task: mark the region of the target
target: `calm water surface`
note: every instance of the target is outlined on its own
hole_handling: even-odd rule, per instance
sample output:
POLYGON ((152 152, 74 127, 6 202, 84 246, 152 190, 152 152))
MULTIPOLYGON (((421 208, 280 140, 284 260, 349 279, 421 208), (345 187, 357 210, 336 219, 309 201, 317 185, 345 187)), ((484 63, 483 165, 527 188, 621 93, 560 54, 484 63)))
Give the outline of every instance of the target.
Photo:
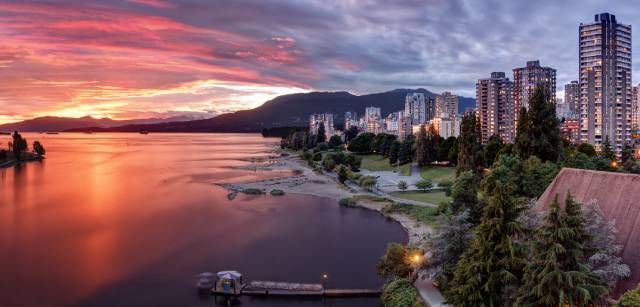
MULTIPOLYGON (((251 163, 251 159, 269 156, 269 147, 275 140, 249 134, 70 134, 48 135, 26 133, 28 141, 40 140, 48 150, 47 160, 7 169, 0 169, 0 306, 214 306, 222 304, 209 296, 199 296, 193 286, 199 272, 233 269, 243 272, 246 279, 262 279, 321 283, 321 274, 328 273, 327 287, 379 287, 382 281, 375 273, 375 264, 388 242, 407 240, 400 226, 371 211, 342 208, 331 200, 299 195, 288 195, 281 197, 241 195, 228 201, 225 190, 213 184, 288 175, 289 172, 257 172, 237 168, 251 163)), ((245 297, 235 304, 246 306, 379 306, 378 299, 254 299, 245 297)), ((9 136, 0 136, 0 146, 5 147, 9 136)))

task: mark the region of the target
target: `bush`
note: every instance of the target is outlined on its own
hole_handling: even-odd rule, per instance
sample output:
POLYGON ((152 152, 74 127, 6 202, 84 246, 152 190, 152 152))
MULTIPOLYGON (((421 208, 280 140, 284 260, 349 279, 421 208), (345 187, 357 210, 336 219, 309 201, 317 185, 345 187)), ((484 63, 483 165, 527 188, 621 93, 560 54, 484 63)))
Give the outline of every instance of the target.
POLYGON ((253 195, 259 195, 265 193, 261 190, 256 188, 246 188, 242 190, 243 193, 253 195))
POLYGON ((339 179, 340 183, 344 183, 348 178, 349 176, 347 167, 340 165, 338 168, 337 172, 338 176, 338 181, 339 179))
POLYGON ((270 192, 271 195, 274 196, 280 196, 285 195, 285 192, 283 190, 277 189, 272 189, 270 192))
POLYGON ((358 180, 358 184, 362 187, 368 190, 372 190, 372 188, 376 185, 377 181, 377 178, 372 176, 361 176, 358 180))
POLYGON ((411 280, 406 278, 402 278, 398 279, 395 279, 385 284, 381 298, 382 302, 385 307, 411 307, 426 306, 419 295, 419 294, 413 285, 411 280))
POLYGON ((406 181, 400 180, 402 181, 399 181, 397 185, 398 189, 402 190, 403 191, 407 190, 408 189, 408 185, 406 181))
POLYGON ((354 199, 350 198, 344 198, 340 199, 339 203, 341 206, 350 207, 355 207, 356 203, 356 202, 354 199))
POLYGON ((445 180, 438 183, 438 185, 439 187, 444 189, 446 197, 447 196, 451 196, 451 194, 453 183, 452 181, 445 180))
POLYGON ((631 290, 628 291, 621 296, 619 300, 616 304, 615 307, 632 307, 640 306, 640 283, 635 289, 631 290))
POLYGON ((410 247, 397 243, 388 243, 385 254, 381 257, 376 266, 378 274, 386 279, 400 278, 407 277, 413 272, 414 268, 411 264, 411 257, 415 254, 423 254, 419 249, 410 247))
POLYGON ((311 152, 307 150, 305 152, 304 150, 303 156, 302 154, 303 159, 307 161, 311 160, 313 156, 311 152))
POLYGON ((433 184, 431 180, 421 180, 415 184, 416 187, 424 191, 425 192, 429 189, 433 187, 433 184))
POLYGON ((318 152, 315 152, 313 156, 313 161, 321 161, 322 159, 322 153, 318 152))
POLYGON ((323 165, 326 170, 331 171, 336 167, 336 163, 334 160, 327 156, 323 161, 323 165))

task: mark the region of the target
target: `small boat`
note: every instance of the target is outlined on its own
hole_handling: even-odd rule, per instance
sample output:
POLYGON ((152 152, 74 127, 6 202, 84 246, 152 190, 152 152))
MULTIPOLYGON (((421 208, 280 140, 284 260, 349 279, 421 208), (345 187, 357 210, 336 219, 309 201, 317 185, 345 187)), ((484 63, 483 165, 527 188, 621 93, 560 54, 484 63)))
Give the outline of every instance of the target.
POLYGON ((214 286, 214 274, 209 272, 204 272, 198 275, 198 280, 196 284, 196 287, 200 290, 204 290, 208 291, 212 289, 214 286))
POLYGON ((150 133, 147 131, 141 131, 138 133, 142 134, 146 134, 145 135, 150 133))
POLYGON ((57 132, 46 132, 46 134, 55 135, 60 134, 57 132))
POLYGON ((93 134, 93 132, 91 131, 86 131, 83 133, 88 134, 93 134))
POLYGON ((0 130, 0 135, 11 135, 11 132, 1 132, 0 130))

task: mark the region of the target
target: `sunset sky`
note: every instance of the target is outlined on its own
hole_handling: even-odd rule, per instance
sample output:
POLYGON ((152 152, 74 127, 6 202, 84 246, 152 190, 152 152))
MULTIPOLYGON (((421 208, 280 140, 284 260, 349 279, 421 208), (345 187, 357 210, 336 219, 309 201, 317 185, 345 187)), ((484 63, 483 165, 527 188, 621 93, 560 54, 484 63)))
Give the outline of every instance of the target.
MULTIPOLYGON (((400 1, 312 0, 218 0, 108 0, 12 1, 0 0, 0 124, 45 115, 80 117, 86 115, 124 119, 190 114, 202 117, 211 117, 221 113, 255 107, 277 95, 314 90, 328 91, 343 90, 358 94, 384 91, 402 87, 413 88, 422 87, 438 92, 447 90, 473 98, 475 81, 494 71, 505 71, 511 76, 511 69, 533 59, 539 59, 542 65, 558 68, 558 91, 567 82, 577 77, 577 38, 579 22, 592 20, 595 13, 606 12, 616 14, 619 22, 633 24, 640 14, 640 6, 634 1, 557 1, 404 0, 400 1)), ((639 69, 634 55, 634 73, 639 69)))

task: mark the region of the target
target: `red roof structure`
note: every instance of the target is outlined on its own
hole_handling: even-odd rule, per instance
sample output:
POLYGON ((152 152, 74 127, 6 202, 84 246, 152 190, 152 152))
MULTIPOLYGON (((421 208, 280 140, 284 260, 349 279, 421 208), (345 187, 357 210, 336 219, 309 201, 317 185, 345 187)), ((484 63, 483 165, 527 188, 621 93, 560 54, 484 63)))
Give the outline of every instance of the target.
POLYGON ((623 261, 631 267, 631 276, 619 283, 615 292, 619 294, 636 287, 640 280, 640 175, 587 170, 567 168, 563 168, 538 200, 538 208, 545 210, 553 201, 557 193, 560 200, 565 200, 568 190, 577 201, 584 203, 595 201, 608 220, 615 220, 615 225, 618 231, 615 242, 623 246, 622 255, 623 261))

